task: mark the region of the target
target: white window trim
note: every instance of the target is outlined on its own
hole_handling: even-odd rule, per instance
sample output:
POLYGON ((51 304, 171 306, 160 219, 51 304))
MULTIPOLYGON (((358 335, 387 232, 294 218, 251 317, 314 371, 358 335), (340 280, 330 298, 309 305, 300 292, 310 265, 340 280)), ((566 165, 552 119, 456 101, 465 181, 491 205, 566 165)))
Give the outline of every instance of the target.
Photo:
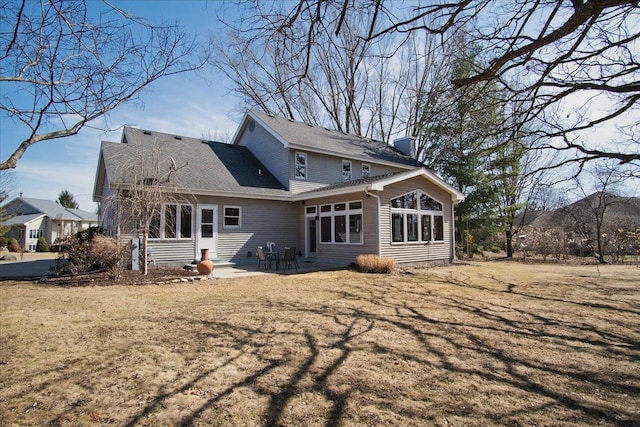
POLYGON ((303 180, 308 180, 309 170, 308 157, 306 152, 295 151, 294 156, 294 179, 303 180), (305 161, 305 166, 304 164, 305 172, 304 176, 298 176, 297 167, 298 165, 297 160, 299 155, 303 157, 304 157, 305 161))
POLYGON ((318 221, 318 225, 320 229, 320 235, 318 240, 318 244, 325 245, 364 245, 364 219, 363 208, 364 204, 362 200, 351 200, 351 201, 331 203, 327 203, 318 205, 317 212, 319 220, 318 221), (360 215, 362 223, 360 229, 360 241, 354 243, 350 242, 350 235, 349 228, 351 215, 360 215), (335 216, 345 216, 346 228, 346 242, 335 242, 335 216), (331 217, 331 242, 322 241, 322 217, 331 217), (361 204, 361 208, 357 209, 350 209, 349 206, 352 203, 359 203, 361 204), (345 204, 345 210, 335 211, 335 205, 339 205, 341 204, 345 204), (331 206, 331 211, 327 212, 321 212, 321 206, 331 206))
POLYGON ((420 209, 419 193, 416 198, 417 202, 417 209, 399 208, 390 207, 390 222, 389 226, 391 245, 422 245, 426 243, 431 244, 444 244, 446 233, 444 229, 445 225, 444 218, 444 204, 440 201, 422 190, 416 190, 394 197, 390 198, 390 206, 391 200, 396 199, 415 192, 424 194, 439 203, 443 207, 443 211, 437 211, 420 209), (408 226, 408 214, 418 214, 418 220, 419 240, 415 241, 408 241, 408 235, 409 231, 408 226), (402 214, 403 228, 403 241, 393 241, 393 214, 402 214), (431 228, 430 232, 431 240, 425 240, 422 234, 422 216, 430 216, 430 224, 431 228), (435 240, 435 222, 434 217, 443 217, 443 240, 435 240))
POLYGON ((371 177, 371 165, 368 163, 362 163, 361 166, 361 178, 366 178, 371 177), (368 175, 366 176, 364 176, 364 171, 365 165, 368 169, 368 175))
POLYGON ((167 203, 160 206, 160 218, 159 233, 160 237, 149 237, 149 240, 153 241, 174 240, 181 240, 185 241, 194 240, 194 206, 186 203, 167 203), (180 232, 181 228, 181 206, 191 206, 191 237, 182 237, 180 232), (166 215, 166 206, 176 206, 176 212, 175 237, 165 237, 166 215))
POLYGON ((342 162, 342 182, 348 182, 352 180, 353 178, 353 168, 352 161, 343 159, 342 162), (349 172, 345 172, 345 166, 347 165, 349 166, 348 171, 349 172), (348 173, 348 179, 345 179, 345 173, 348 173))
POLYGON ((223 229, 240 229, 242 226, 242 208, 241 206, 233 205, 224 205, 223 208, 223 229), (227 225, 226 226, 225 221, 227 217, 232 218, 236 218, 236 216, 226 215, 226 210, 227 208, 232 209, 238 209, 238 225, 227 225))

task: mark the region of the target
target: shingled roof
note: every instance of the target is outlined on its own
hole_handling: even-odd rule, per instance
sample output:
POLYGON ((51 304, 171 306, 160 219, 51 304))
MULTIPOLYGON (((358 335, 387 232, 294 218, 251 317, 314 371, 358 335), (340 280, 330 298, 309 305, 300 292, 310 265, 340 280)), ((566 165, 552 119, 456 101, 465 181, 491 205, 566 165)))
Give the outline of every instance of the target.
POLYGON ((124 127, 122 143, 102 142, 102 158, 110 183, 117 185, 127 185, 132 178, 131 168, 141 168, 140 163, 144 162, 150 169, 153 163, 157 164, 156 170, 161 171, 167 170, 165 178, 169 179, 169 171, 174 161, 178 170, 171 173, 171 183, 179 190, 194 194, 214 194, 227 193, 235 195, 245 195, 273 197, 287 197, 288 193, 282 185, 246 147, 237 146, 211 141, 128 127, 124 127))
POLYGON ((250 119, 260 122, 278 139, 286 146, 298 149, 334 155, 376 163, 386 163, 390 162, 411 167, 420 167, 425 166, 411 157, 406 155, 385 142, 361 137, 343 132, 267 114, 253 109, 247 115, 240 129, 247 125, 250 119))

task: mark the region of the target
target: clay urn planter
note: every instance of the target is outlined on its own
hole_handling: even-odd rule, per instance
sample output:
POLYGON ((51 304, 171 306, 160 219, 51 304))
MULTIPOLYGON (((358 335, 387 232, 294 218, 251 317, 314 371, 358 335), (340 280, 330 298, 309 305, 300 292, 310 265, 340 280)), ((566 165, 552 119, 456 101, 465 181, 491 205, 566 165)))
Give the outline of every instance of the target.
POLYGON ((212 273, 214 269, 213 262, 209 259, 208 254, 208 248, 204 248, 206 249, 201 249, 201 260, 197 264, 197 269, 199 273, 204 275, 208 275, 212 273))

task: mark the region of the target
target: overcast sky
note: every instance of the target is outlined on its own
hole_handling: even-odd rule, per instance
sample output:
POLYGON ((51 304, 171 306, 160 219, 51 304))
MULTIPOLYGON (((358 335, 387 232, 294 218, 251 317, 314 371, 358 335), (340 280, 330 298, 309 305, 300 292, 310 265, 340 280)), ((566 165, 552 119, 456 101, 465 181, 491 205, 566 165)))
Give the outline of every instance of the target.
MULTIPOLYGON (((26 197, 56 200, 61 190, 69 190, 84 210, 95 211, 98 206, 91 200, 101 140, 118 141, 121 135, 121 126, 126 125, 199 138, 203 137, 221 139, 232 136, 241 117, 238 108, 238 99, 227 94, 230 88, 225 77, 211 68, 204 73, 173 76, 161 79, 141 94, 141 102, 122 106, 109 114, 106 121, 102 119, 92 123, 96 128, 85 128, 77 136, 37 143, 27 150, 14 171, 11 199, 22 193, 26 197), (116 129, 106 135, 102 129, 116 129)), ((218 1, 150 1, 111 1, 118 7, 153 22, 158 22, 163 18, 169 21, 177 21, 190 31, 197 31, 202 38, 221 31, 216 15, 223 12, 228 15, 234 11, 220 10, 225 5, 218 1)), ((2 116, 0 124, 0 156, 4 160, 27 135, 27 128, 2 116)), ((87 2, 90 10, 93 2, 87 2)))

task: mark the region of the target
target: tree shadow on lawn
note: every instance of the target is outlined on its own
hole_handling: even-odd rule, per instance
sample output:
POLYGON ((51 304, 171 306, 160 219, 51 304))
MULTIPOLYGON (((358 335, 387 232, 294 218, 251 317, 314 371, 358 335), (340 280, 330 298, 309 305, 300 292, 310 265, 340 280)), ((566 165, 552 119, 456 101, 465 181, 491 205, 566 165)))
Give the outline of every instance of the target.
MULTIPOLYGON (((581 315, 561 315, 563 304, 575 302, 541 297, 542 304, 560 303, 552 310, 530 310, 511 303, 479 301, 470 296, 437 295, 426 286, 414 285, 403 289, 388 282, 382 286, 355 286, 335 291, 330 303, 315 307, 302 302, 272 301, 255 315, 257 323, 250 328, 244 321, 205 321, 202 328, 208 332, 198 339, 224 341, 224 347, 252 355, 259 362, 255 369, 235 380, 180 421, 180 425, 192 425, 210 410, 220 410, 221 398, 248 386, 253 394, 266 398, 259 425, 292 425, 305 421, 295 408, 298 396, 311 394, 325 405, 324 409, 312 408, 306 421, 332 426, 360 422, 403 424, 416 424, 452 419, 471 424, 507 424, 540 420, 550 422, 606 423, 619 426, 636 425, 639 415, 640 378, 637 369, 638 343, 632 332, 638 325, 636 317, 618 319, 615 332, 607 329, 607 325, 589 325, 581 315), (283 380, 273 385, 273 377, 283 380)), ((205 372, 178 388, 160 395, 127 424, 134 425, 156 410, 159 402, 202 381, 211 372, 205 372)), ((586 304, 585 309, 604 311, 599 316, 619 315, 617 307, 586 304)), ((182 318, 185 328, 198 320, 191 318, 182 318)), ((447 280, 446 286, 468 286, 447 280)), ((243 408, 235 406, 229 410, 241 412, 243 408)), ((535 298, 531 295, 518 295, 523 298, 535 298)), ((240 399, 231 405, 241 405, 240 399)))
POLYGON ((48 424, 57 425, 85 411, 99 411, 101 396, 119 386, 113 406, 122 405, 122 421, 100 413, 96 420, 130 426, 159 423, 178 425, 210 424, 227 425, 386 425, 463 424, 467 425, 548 424, 606 424, 620 426, 638 425, 640 401, 639 345, 637 335, 639 314, 612 304, 590 304, 544 295, 535 295, 506 285, 497 290, 476 285, 465 279, 413 276, 399 281, 390 275, 360 282, 354 273, 341 285, 328 285, 323 298, 317 301, 286 297, 252 301, 229 301, 221 296, 204 307, 185 312, 146 314, 135 321, 142 332, 142 325, 158 326, 159 331, 138 334, 120 348, 109 346, 111 335, 100 344, 109 356, 89 372, 82 372, 82 359, 71 360, 36 387, 44 394, 54 381, 78 381, 73 386, 84 390, 93 400, 72 397, 67 409, 53 411, 48 424), (154 370, 136 376, 136 364, 154 365, 154 370), (136 391, 136 384, 146 387, 145 391, 136 391))

